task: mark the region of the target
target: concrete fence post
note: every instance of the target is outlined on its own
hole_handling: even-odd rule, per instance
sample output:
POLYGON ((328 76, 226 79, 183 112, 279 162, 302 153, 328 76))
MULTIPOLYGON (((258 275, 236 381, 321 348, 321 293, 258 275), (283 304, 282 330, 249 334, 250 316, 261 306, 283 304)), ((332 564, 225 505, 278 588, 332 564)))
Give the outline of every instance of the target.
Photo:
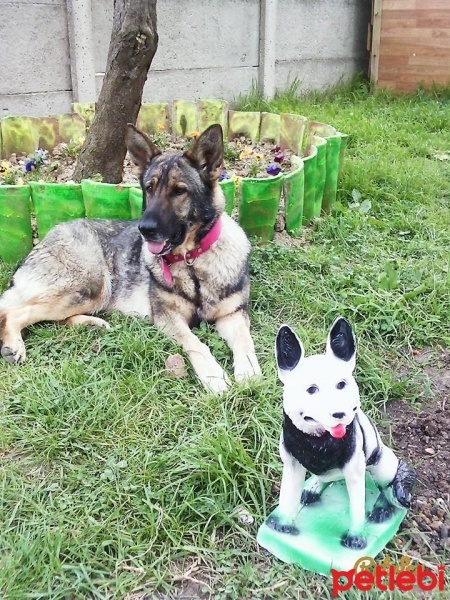
POLYGON ((261 0, 260 25, 260 50, 259 73, 259 88, 263 95, 269 99, 273 97, 275 92, 275 75, 276 53, 277 6, 279 0, 261 0))
POLYGON ((91 4, 91 0, 67 0, 69 33, 70 57, 74 102, 88 103, 96 101, 95 69, 93 43, 92 13, 91 4))

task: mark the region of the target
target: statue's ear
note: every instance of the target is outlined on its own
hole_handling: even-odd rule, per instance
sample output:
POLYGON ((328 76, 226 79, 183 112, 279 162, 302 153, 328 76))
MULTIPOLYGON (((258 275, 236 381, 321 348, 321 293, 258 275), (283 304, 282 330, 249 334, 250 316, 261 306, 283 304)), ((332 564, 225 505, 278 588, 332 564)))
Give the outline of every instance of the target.
POLYGON ((328 335, 326 352, 338 359, 347 362, 353 371, 356 361, 356 340, 349 322, 344 317, 338 317, 334 322, 331 327, 328 335))
POLYGON ((304 354, 304 349, 300 340, 294 331, 288 325, 282 325, 278 331, 275 343, 275 355, 278 368, 278 373, 280 380, 284 383, 289 376, 299 364, 304 354))

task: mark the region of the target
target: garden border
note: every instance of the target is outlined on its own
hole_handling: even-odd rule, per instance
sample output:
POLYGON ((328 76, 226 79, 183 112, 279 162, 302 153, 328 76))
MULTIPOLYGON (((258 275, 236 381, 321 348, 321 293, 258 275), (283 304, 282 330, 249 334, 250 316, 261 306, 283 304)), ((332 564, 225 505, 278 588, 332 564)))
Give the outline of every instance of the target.
MULTIPOLYGON (((220 181, 226 199, 226 213, 237 211, 237 220, 249 236, 255 236, 263 243, 272 240, 277 215, 283 194, 286 229, 291 236, 299 236, 302 227, 323 212, 329 212, 336 199, 337 187, 348 136, 339 132, 331 125, 309 120, 305 116, 288 113, 249 112, 229 110, 227 101, 213 99, 202 99, 195 102, 179 100, 172 103, 150 103, 142 105, 137 121, 137 127, 149 135, 165 132, 186 136, 193 132, 201 132, 214 123, 221 123, 225 138, 230 140, 243 134, 254 143, 264 140, 271 140, 283 150, 288 149, 294 153, 293 162, 296 168, 288 173, 261 179, 246 177, 220 181)), ((139 218, 142 205, 142 192, 135 186, 120 184, 116 185, 85 180, 80 184, 50 183, 32 182, 28 185, 0 185, 0 259, 6 263, 13 263, 22 259, 32 248, 31 217, 35 213, 38 235, 42 239, 51 227, 57 223, 85 216, 92 218, 139 218)), ((45 117, 10 116, 0 119, 0 157, 8 159, 12 154, 34 154, 38 149, 51 150, 61 142, 69 143, 84 138, 94 116, 95 105, 75 103, 71 114, 45 117)))

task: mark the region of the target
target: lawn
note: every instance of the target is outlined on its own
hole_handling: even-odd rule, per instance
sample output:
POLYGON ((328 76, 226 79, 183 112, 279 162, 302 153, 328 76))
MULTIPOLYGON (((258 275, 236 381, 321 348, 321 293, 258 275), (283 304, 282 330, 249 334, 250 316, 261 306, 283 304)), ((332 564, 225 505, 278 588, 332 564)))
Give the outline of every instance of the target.
MULTIPOLYGON (((254 248, 251 263, 252 285, 252 330, 264 375, 260 382, 236 386, 220 398, 208 395, 190 370, 188 379, 171 379, 164 371, 165 359, 178 348, 146 322, 117 315, 110 317, 111 331, 89 331, 44 324, 32 327, 27 340, 28 362, 19 368, 0 362, 0 597, 5 600, 109 598, 135 600, 181 597, 227 599, 268 598, 331 598, 331 581, 282 563, 261 552, 255 540, 260 523, 276 504, 281 468, 277 447, 281 423, 281 388, 276 377, 273 353, 274 336, 280 323, 291 323, 302 337, 307 352, 322 351, 327 330, 337 314, 346 316, 354 327, 359 345, 356 376, 361 389, 363 407, 378 423, 384 423, 385 440, 393 445, 385 410, 392 401, 407 402, 414 414, 434 401, 432 381, 427 382, 413 356, 427 348, 444 351, 450 343, 450 90, 397 98, 387 94, 371 95, 363 81, 324 94, 298 98, 292 90, 265 104, 256 94, 238 100, 239 108, 299 113, 330 124, 350 135, 335 211, 304 230, 304 242, 298 249, 273 244, 254 248), (254 518, 253 525, 239 522, 243 510, 254 518)), ((227 370, 231 371, 231 356, 212 328, 205 326, 198 332, 227 370)), ((446 560, 445 550, 436 551, 423 532, 424 543, 413 546, 422 560, 436 565, 446 560)), ((396 564, 412 539, 413 519, 401 534, 402 545, 391 542, 386 552, 396 564)), ((372 594, 377 598, 416 598, 416 593, 372 594)), ((13 270, 0 267, 0 286, 3 290, 13 270)), ((360 592, 347 592, 348 600, 370 597, 360 592)))

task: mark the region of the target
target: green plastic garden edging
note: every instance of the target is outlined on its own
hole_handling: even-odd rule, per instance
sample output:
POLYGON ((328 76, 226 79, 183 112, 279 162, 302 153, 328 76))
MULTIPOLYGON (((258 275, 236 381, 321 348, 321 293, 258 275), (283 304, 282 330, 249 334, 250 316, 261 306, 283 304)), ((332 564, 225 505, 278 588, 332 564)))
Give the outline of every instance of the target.
MULTIPOLYGON (((310 120, 301 115, 286 113, 277 114, 228 110, 228 103, 222 100, 202 99, 195 102, 177 100, 173 102, 171 111, 168 103, 143 104, 138 117, 138 127, 148 134, 172 131, 179 135, 190 135, 203 130, 213 123, 222 124, 225 139, 246 133, 254 143, 268 140, 294 153, 292 160, 294 168, 291 172, 263 179, 249 178, 222 180, 220 184, 226 200, 225 211, 230 214, 237 210, 238 221, 249 236, 256 236, 263 243, 272 240, 281 194, 283 190, 286 231, 293 236, 299 236, 302 226, 320 215, 331 211, 334 204, 348 136, 337 131, 332 125, 310 120)), ((32 232, 31 217, 34 205, 38 237, 42 239, 51 227, 57 223, 80 217, 118 219, 139 219, 142 213, 142 191, 135 185, 117 185, 84 179, 80 185, 31 182, 29 186, 0 185, 0 258, 5 262, 16 262, 25 256, 32 246, 32 232)), ((85 135, 94 115, 95 105, 74 103, 72 114, 43 117, 5 117, 0 119, 0 156, 7 159, 11 154, 31 153, 40 147, 50 151, 57 143, 77 140, 85 135)))
POLYGON ((42 240, 51 228, 59 223, 79 218, 85 217, 85 209, 82 190, 80 184, 69 184, 47 183, 35 182, 30 182, 31 194, 32 199, 36 216, 37 228, 39 239, 42 240))
POLYGON ((135 220, 140 219, 143 211, 143 193, 141 187, 129 187, 129 199, 130 213, 131 219, 135 220))
POLYGON ((224 194, 225 198, 225 212, 229 215, 231 215, 234 208, 235 202, 235 192, 236 188, 235 183, 233 179, 227 179, 220 182, 218 182, 224 194))
POLYGON ((341 134, 337 134, 332 136, 327 137, 326 156, 326 175, 322 203, 322 210, 326 213, 330 212, 336 200, 338 179, 340 164, 341 134))
POLYGON ((0 259, 6 263, 14 263, 24 258, 31 251, 32 246, 31 206, 30 193, 30 187, 27 185, 0 185, 0 259))
POLYGON ((303 157, 304 171, 304 181, 305 179, 304 190, 303 217, 303 224, 309 224, 313 218, 319 216, 321 207, 322 198, 316 194, 317 168, 317 157, 318 151, 316 145, 310 146, 308 157, 303 157))
POLYGON ((257 237, 261 243, 269 242, 273 237, 275 223, 279 205, 283 182, 283 175, 280 173, 279 175, 265 179, 247 178, 242 178, 240 183, 241 191, 241 197, 239 207, 239 222, 249 237, 257 237))
POLYGON ((285 211, 286 229, 289 234, 295 236, 299 236, 302 225, 304 202, 304 187, 305 183, 304 166, 303 160, 294 155, 291 159, 292 164, 294 165, 295 169, 283 176, 283 191, 285 206, 285 211))
POLYGON ((129 198, 130 186, 104 183, 88 180, 82 180, 81 185, 87 218, 98 219, 132 219, 129 198))
POLYGON ((320 216, 324 191, 327 169, 327 141, 325 138, 315 135, 311 136, 311 143, 317 148, 315 187, 315 199, 311 218, 316 218, 320 216))

